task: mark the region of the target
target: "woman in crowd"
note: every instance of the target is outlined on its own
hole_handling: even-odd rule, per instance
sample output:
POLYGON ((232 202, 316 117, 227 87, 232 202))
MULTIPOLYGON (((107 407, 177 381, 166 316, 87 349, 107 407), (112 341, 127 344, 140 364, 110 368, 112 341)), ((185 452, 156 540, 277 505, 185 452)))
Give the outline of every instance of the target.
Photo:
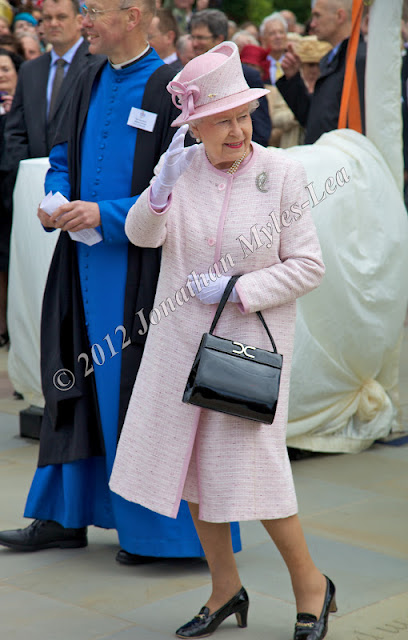
POLYGON ((12 198, 13 182, 11 174, 7 169, 7 159, 3 157, 4 145, 4 131, 7 115, 10 110, 17 84, 18 70, 23 60, 17 55, 9 50, 0 48, 0 158, 1 162, 0 175, 0 347, 5 346, 9 341, 6 316, 9 246, 11 227, 12 198))
POLYGON ((322 57, 326 55, 332 48, 330 44, 324 41, 317 40, 316 36, 304 36, 299 42, 297 52, 301 61, 301 65, 300 72, 309 93, 313 94, 316 82, 320 75, 320 68, 319 64, 322 57))
POLYGON ((285 440, 291 356, 293 346, 296 298, 317 287, 324 273, 319 244, 308 205, 305 173, 301 165, 283 154, 277 154, 252 142, 251 111, 266 89, 249 89, 244 78, 236 44, 226 41, 188 63, 167 87, 182 112, 172 125, 181 127, 156 171, 158 176, 129 211, 125 229, 130 240, 142 247, 163 247, 162 264, 145 354, 132 395, 111 478, 111 488, 127 499, 174 518, 182 497, 187 500, 208 561, 212 579, 212 594, 198 615, 175 632, 179 638, 201 638, 210 635, 225 618, 235 613, 239 626, 246 627, 249 599, 239 577, 232 550, 228 523, 233 520, 260 520, 282 555, 290 573, 298 612, 294 638, 298 640, 318 640, 326 636, 328 613, 335 610, 335 586, 312 562, 297 514, 297 502, 285 440), (261 309, 284 361, 277 411, 272 425, 259 423, 182 403, 183 392, 203 332, 207 332, 227 282, 233 274, 241 274, 217 326, 218 335, 269 350, 268 336, 255 312, 261 309), (198 144, 184 149, 187 122, 198 144))
POLYGON ((36 34, 28 33, 24 33, 18 37, 18 38, 24 53, 24 60, 31 60, 35 59, 41 55, 41 44, 39 39, 36 34))

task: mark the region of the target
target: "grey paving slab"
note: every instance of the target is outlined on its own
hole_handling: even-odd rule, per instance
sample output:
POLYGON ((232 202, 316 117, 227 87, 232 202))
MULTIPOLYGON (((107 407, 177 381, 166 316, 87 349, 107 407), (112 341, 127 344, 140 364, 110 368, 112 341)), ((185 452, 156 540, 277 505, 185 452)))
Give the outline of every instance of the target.
POLYGON ((1 637, 10 640, 96 640, 110 633, 116 632, 128 626, 127 622, 119 619, 63 603, 57 600, 7 586, 0 586, 0 623, 1 637))
POLYGON ((329 632, 327 636, 328 640, 408 640, 408 593, 400 595, 361 609, 343 617, 337 615, 330 618, 329 632))
POLYGON ((4 413, 0 413, 0 451, 3 451, 27 446, 31 445, 28 440, 19 437, 19 417, 17 416, 4 413))
POLYGON ((315 514, 312 516, 302 517, 302 523, 307 531, 320 534, 335 540, 347 542, 351 545, 370 549, 403 558, 408 558, 407 514, 407 500, 381 496, 359 503, 355 503, 324 513, 315 514))
MULTIPOLYGON (((63 551, 58 552, 57 561, 45 563, 31 571, 28 570, 8 578, 7 583, 20 589, 41 595, 55 598, 63 602, 112 615, 121 615, 123 611, 164 598, 174 593, 178 593, 208 583, 209 577, 207 565, 203 563, 174 562, 160 563, 135 567, 126 567, 114 562, 114 554, 107 546, 91 545, 87 548, 78 550, 76 554, 68 554, 63 551)), ((35 555, 47 554, 51 556, 51 552, 46 551, 35 555)))
POLYGON ((327 480, 322 481, 322 478, 308 478, 306 483, 297 474, 295 468, 294 476, 299 508, 299 515, 307 517, 312 517, 320 513, 325 513, 345 506, 351 504, 358 504, 372 499, 376 499, 377 495, 375 492, 360 488, 347 486, 327 480))
POLYGON ((405 498, 408 494, 408 476, 406 469, 408 454, 408 449, 405 458, 398 451, 393 458, 393 463, 390 467, 389 460, 381 451, 382 447, 364 452, 358 455, 354 454, 349 454, 330 456, 314 457, 299 461, 293 466, 295 478, 299 487, 301 482, 312 479, 324 480, 351 490, 355 489, 366 490, 392 497, 398 495, 405 498))
POLYGON ((81 565, 84 554, 84 549, 71 549, 67 550, 53 549, 31 553, 23 553, 11 550, 4 547, 0 547, 0 580, 8 580, 11 585, 19 576, 26 575, 34 575, 36 571, 42 572, 47 566, 60 566, 66 563, 70 565, 76 564, 81 565))
MULTIPOLYGON (((143 628, 132 625, 130 628, 108 636, 104 636, 102 640, 170 640, 168 639, 174 637, 174 635, 167 632, 157 632, 153 631, 143 628)), ((245 638, 241 639, 245 640, 245 638)))

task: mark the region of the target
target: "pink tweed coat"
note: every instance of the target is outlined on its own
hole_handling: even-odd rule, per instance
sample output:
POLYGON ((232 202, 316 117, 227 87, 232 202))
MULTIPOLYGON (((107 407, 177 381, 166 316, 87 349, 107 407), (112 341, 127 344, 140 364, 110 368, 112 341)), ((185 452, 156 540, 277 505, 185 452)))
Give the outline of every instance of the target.
POLYGON ((144 192, 128 213, 125 232, 134 244, 146 247, 163 247, 161 271, 145 351, 129 405, 110 482, 113 491, 158 513, 175 518, 182 498, 199 504, 200 519, 212 522, 283 518, 297 513, 296 495, 285 442, 290 372, 295 322, 296 298, 318 286, 324 272, 319 243, 309 208, 306 175, 301 165, 281 152, 269 150, 253 143, 253 153, 233 176, 210 165, 201 144, 190 166, 175 185, 169 207, 159 216, 149 206, 149 189, 144 192), (217 305, 205 305, 193 296, 186 283, 189 275, 217 271, 226 275, 243 274, 236 286, 243 304, 227 303, 215 334, 269 350, 271 344, 255 312, 261 309, 284 361, 277 412, 273 425, 266 425, 195 407, 182 402, 183 391, 203 333, 209 329, 217 305))

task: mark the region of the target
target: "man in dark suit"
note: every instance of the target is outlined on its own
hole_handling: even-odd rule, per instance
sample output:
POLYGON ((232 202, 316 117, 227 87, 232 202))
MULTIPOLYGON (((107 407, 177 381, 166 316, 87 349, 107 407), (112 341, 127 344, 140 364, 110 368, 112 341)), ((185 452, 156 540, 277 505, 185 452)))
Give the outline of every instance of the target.
MULTIPOLYGON (((189 26, 195 56, 201 55, 215 46, 228 39, 228 20, 226 15, 222 11, 215 9, 204 9, 193 14, 189 26)), ((259 98, 259 106, 251 115, 253 127, 253 134, 252 139, 263 146, 267 146, 272 128, 266 96, 259 98)), ((264 86, 259 72, 243 63, 242 67, 245 79, 249 87, 255 88, 264 86)))
MULTIPOLYGON (((351 22, 352 0, 317 0, 313 6, 311 27, 318 39, 329 42, 334 48, 320 60, 320 76, 316 83, 314 93, 310 95, 300 75, 300 60, 292 44, 288 44, 288 51, 281 65, 285 75, 278 80, 276 85, 287 103, 300 123, 305 129, 305 144, 312 144, 324 133, 338 128, 338 122, 346 62, 346 53, 351 30, 351 22)), ((365 124, 364 113, 364 86, 366 46, 361 35, 356 58, 357 77, 360 99, 361 118, 364 133, 365 124)))
POLYGON ((17 172, 19 162, 23 159, 48 156, 54 140, 63 107, 71 92, 78 75, 84 66, 95 60, 88 52, 88 44, 81 35, 82 19, 78 0, 45 0, 43 6, 43 25, 45 38, 53 47, 52 51, 22 65, 11 110, 8 117, 5 133, 5 153, 2 161, 17 172), (60 59, 64 60, 62 72, 57 71, 60 59), (53 86, 56 78, 61 88, 56 87, 53 96, 53 86))

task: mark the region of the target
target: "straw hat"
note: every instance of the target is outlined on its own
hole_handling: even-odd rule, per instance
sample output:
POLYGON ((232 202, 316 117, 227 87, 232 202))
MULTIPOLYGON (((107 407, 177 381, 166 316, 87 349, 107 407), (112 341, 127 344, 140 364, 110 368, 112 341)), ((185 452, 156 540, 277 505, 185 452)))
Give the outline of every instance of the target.
POLYGON ((172 96, 173 103, 182 111, 181 115, 173 121, 172 126, 178 126, 191 121, 228 110, 250 102, 267 94, 268 90, 261 88, 250 89, 244 77, 238 49, 235 43, 227 41, 216 46, 207 52, 191 60, 175 78, 168 83, 167 89, 172 96))
POLYGON ((297 52, 300 57, 302 63, 319 63, 322 58, 333 48, 328 42, 320 41, 314 36, 304 36, 298 44, 297 42, 297 52))

